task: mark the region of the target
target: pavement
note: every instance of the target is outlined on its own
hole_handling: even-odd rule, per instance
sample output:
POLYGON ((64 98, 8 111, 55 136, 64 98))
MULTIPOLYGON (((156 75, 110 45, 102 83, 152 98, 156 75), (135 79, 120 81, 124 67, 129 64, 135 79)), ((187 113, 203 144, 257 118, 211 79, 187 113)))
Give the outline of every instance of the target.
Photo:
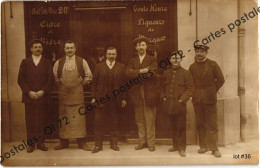
MULTIPOLYGON (((32 153, 27 153, 26 150, 20 151, 13 156, 10 155, 10 158, 7 158, 2 162, 3 166, 110 166, 114 165, 118 166, 129 165, 133 166, 144 165, 194 165, 223 165, 246 164, 258 164, 259 158, 259 139, 254 139, 246 141, 228 145, 224 147, 218 147, 222 154, 222 158, 216 158, 209 152, 202 154, 197 154, 198 145, 187 145, 186 150, 187 156, 184 158, 179 156, 178 152, 167 152, 171 145, 160 144, 156 144, 156 152, 151 152, 146 149, 136 151, 134 148, 136 144, 119 143, 120 151, 114 151, 109 148, 109 142, 104 143, 103 151, 93 154, 89 151, 85 151, 77 148, 77 144, 70 144, 69 148, 57 151, 53 149, 57 144, 57 141, 44 144, 50 149, 47 151, 41 151, 37 149, 32 153), (246 154, 251 157, 246 158, 246 154), (241 158, 243 154, 245 158, 241 158)), ((7 152, 14 148, 13 145, 18 146, 22 142, 2 142, 2 157, 7 152)), ((88 142, 87 144, 92 148, 94 147, 94 142, 88 142)), ((8 153, 4 156, 8 157, 8 153)))

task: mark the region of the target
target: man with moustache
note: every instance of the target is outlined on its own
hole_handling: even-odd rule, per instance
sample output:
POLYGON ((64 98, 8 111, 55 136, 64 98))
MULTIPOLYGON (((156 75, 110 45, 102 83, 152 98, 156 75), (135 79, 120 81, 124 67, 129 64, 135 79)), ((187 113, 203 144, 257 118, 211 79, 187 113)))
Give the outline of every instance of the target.
POLYGON ((170 60, 172 67, 164 72, 161 79, 160 90, 160 97, 163 102, 164 111, 169 115, 172 131, 172 139, 173 147, 168 150, 169 152, 178 151, 181 157, 186 157, 186 152, 185 154, 186 146, 186 114, 187 110, 186 107, 186 103, 192 95, 193 87, 193 82, 192 77, 190 72, 181 67, 181 63, 182 59, 181 54, 174 52, 171 57, 170 60))
MULTIPOLYGON (((133 103, 135 107, 135 118, 138 129, 139 139, 139 144, 135 148, 136 150, 140 150, 148 146, 149 151, 155 151, 155 124, 156 110, 157 94, 158 96, 156 85, 156 79, 154 74, 147 79, 143 81, 129 90, 129 96, 133 103)), ((138 56, 131 59, 128 64, 126 70, 126 75, 130 78, 137 78, 139 74, 143 74, 148 73, 148 71, 156 72, 157 68, 157 63, 155 57, 150 56, 146 53, 147 47, 148 39, 144 37, 139 37, 133 41, 136 49, 138 53, 138 56)))
POLYGON ((191 65, 189 69, 193 77, 195 88, 194 93, 192 97, 193 104, 196 115, 197 128, 198 132, 200 150, 199 148, 198 153, 202 154, 207 152, 208 150, 212 151, 213 155, 218 158, 222 156, 218 149, 217 142, 218 135, 217 114, 217 109, 216 105, 217 101, 217 93, 223 85, 225 81, 222 73, 220 68, 216 62, 211 60, 207 58, 207 55, 209 47, 201 45, 195 45, 195 62, 191 65))
POLYGON ((54 148, 56 150, 60 150, 69 147, 69 139, 77 138, 78 142, 78 148, 79 148, 87 151, 91 149, 86 145, 86 120, 85 115, 79 115, 78 112, 79 108, 84 107, 84 98, 83 85, 89 84, 92 78, 92 74, 89 68, 88 64, 84 59, 80 57, 75 55, 76 49, 76 45, 74 41, 65 41, 64 49, 66 56, 64 56, 57 61, 56 62, 53 68, 53 71, 56 83, 59 87, 59 117, 60 121, 59 126, 60 144, 54 148))
MULTIPOLYGON (((124 74, 125 69, 124 65, 116 61, 117 53, 117 49, 113 47, 109 47, 106 52, 106 59, 104 62, 97 64, 93 77, 92 83, 91 87, 92 99, 91 103, 93 103, 97 100, 101 100, 102 96, 103 98, 105 94, 113 93, 112 92, 115 88, 119 88, 124 83, 125 79, 125 72, 124 74)), ((95 110, 95 147, 92 151, 92 153, 97 153, 103 149, 103 137, 105 128, 108 128, 110 133, 110 148, 115 151, 119 151, 119 147, 117 146, 118 136, 118 128, 119 116, 120 108, 126 106, 125 95, 123 92, 119 96, 111 100, 110 99, 105 102, 100 101, 101 105, 95 110)))
POLYGON ((44 144, 43 129, 43 121, 44 115, 46 108, 47 98, 47 92, 50 91, 53 80, 52 67, 51 62, 42 56, 43 48, 43 43, 38 39, 34 39, 29 44, 32 55, 27 58, 22 60, 19 71, 18 78, 18 83, 22 91, 22 102, 25 103, 25 115, 28 144, 27 152, 30 153, 34 150, 37 141, 37 148, 43 151, 48 151, 47 146, 46 148, 44 144), (28 142, 33 140, 34 141, 30 144, 28 142))

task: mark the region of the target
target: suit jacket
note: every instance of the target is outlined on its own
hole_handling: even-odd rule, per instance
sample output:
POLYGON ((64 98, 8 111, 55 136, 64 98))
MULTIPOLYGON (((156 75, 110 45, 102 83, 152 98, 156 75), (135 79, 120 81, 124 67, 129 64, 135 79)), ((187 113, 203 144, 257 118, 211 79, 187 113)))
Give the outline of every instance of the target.
POLYGON ((217 101, 217 94, 218 90, 222 87, 225 81, 222 73, 220 68, 216 62, 209 59, 207 59, 205 63, 205 65, 204 70, 202 74, 199 73, 198 65, 201 64, 196 61, 191 65, 189 69, 193 77, 195 87, 195 91, 192 98, 193 99, 193 103, 215 104, 217 101))
POLYGON ((134 105, 138 105, 139 104, 141 100, 140 93, 140 89, 141 85, 144 85, 144 93, 145 101, 147 106, 155 106, 158 99, 159 98, 158 93, 156 82, 156 78, 155 76, 157 69, 157 62, 155 58, 155 57, 147 55, 146 55, 142 62, 142 64, 140 64, 139 56, 130 59, 128 66, 127 64, 126 73, 127 77, 131 79, 132 78, 137 78, 140 73, 140 69, 146 68, 149 66, 150 73, 151 71, 153 75, 151 75, 146 79, 143 82, 142 80, 142 84, 137 84, 129 90, 129 96, 132 101, 133 101, 134 105))
POLYGON ((192 95, 193 89, 194 91, 193 80, 190 72, 181 67, 177 68, 171 68, 165 71, 162 76, 161 80, 160 89, 160 96, 161 100, 166 97, 166 101, 163 101, 163 105, 164 111, 168 113, 169 114, 177 114, 180 112, 186 112, 186 103, 192 95), (179 100, 183 101, 180 104, 179 100))
POLYGON ((114 77, 114 89, 112 90, 107 90, 106 85, 107 80, 106 79, 106 67, 107 65, 105 61, 96 65, 92 81, 91 88, 91 96, 92 98, 96 98, 98 100, 103 97, 104 98, 106 98, 106 94, 108 94, 111 100, 108 101, 116 101, 117 104, 121 106, 121 101, 125 99, 125 92, 120 92, 119 88, 125 84, 125 67, 123 64, 116 61, 113 68, 115 68, 114 77), (112 92, 113 92, 113 90, 119 90, 120 93, 116 99, 114 99, 115 97, 112 92))
POLYGON ((47 95, 49 95, 45 92, 49 92, 53 83, 54 79, 52 71, 52 66, 50 61, 42 57, 38 65, 36 67, 33 61, 32 57, 28 57, 30 58, 23 59, 20 66, 18 77, 18 83, 19 85, 22 90, 22 102, 25 103, 34 103, 39 102, 37 103, 42 103, 47 101, 47 95), (39 91, 42 90, 46 93, 42 96, 42 97, 36 100, 31 99, 28 94, 29 91, 39 91))

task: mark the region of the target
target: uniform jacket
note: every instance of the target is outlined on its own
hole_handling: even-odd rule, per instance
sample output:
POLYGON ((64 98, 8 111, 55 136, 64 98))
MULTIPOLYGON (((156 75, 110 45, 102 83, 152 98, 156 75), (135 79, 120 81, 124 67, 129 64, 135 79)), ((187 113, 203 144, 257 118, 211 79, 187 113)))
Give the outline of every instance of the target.
POLYGON ((161 80, 160 89, 160 96, 161 100, 166 97, 166 101, 163 101, 163 110, 169 114, 177 114, 182 111, 182 112, 186 111, 186 103, 192 95, 192 93, 194 89, 193 80, 190 72, 181 67, 177 68, 171 68, 165 71, 162 76, 161 80), (179 100, 183 101, 180 104, 179 100))
POLYGON ((110 101, 116 101, 118 105, 121 105, 121 101, 125 99, 125 93, 120 91, 120 87, 124 85, 125 83, 125 67, 123 64, 116 61, 113 68, 115 68, 114 77, 114 89, 112 90, 107 90, 106 85, 107 80, 106 79, 106 67, 107 65, 105 61, 96 65, 91 86, 91 96, 92 98, 96 98, 98 100, 103 97, 104 98, 106 98, 106 94, 108 94, 110 98, 109 102, 110 101), (115 97, 112 92, 116 89, 117 90, 119 90, 119 95, 115 100, 115 97))
POLYGON ((157 70, 157 62, 155 58, 155 57, 147 55, 146 55, 142 62, 142 64, 140 64, 139 56, 130 59, 129 63, 127 66, 126 70, 126 74, 128 79, 137 78, 140 73, 140 69, 147 68, 149 65, 149 70, 153 73, 148 78, 143 81, 141 82, 143 83, 138 84, 129 90, 129 96, 132 101, 133 101, 134 105, 138 105, 139 104, 141 100, 140 93, 140 89, 141 85, 144 85, 144 93, 145 101, 147 106, 152 106, 156 105, 158 98, 159 98, 157 89, 156 84, 156 79, 155 75, 157 70))
POLYGON ((198 66, 199 63, 196 61, 191 65, 189 69, 193 77, 195 87, 195 91, 192 98, 194 104, 195 103, 214 104, 217 102, 217 93, 224 83, 225 82, 224 77, 222 73, 220 68, 216 62, 209 59, 207 59, 205 63, 204 72, 201 74, 199 73, 198 66))
POLYGON ((42 57, 40 61, 37 66, 34 63, 32 57, 27 58, 22 60, 19 71, 18 78, 18 83, 20 87, 22 90, 22 102, 25 103, 33 103, 40 102, 42 103, 47 101, 47 95, 49 95, 45 92, 49 92, 53 83, 54 79, 52 71, 52 66, 50 61, 46 59, 42 56, 42 57), (42 97, 36 100, 31 99, 28 94, 29 91, 39 91, 42 90, 46 93, 42 96, 42 97))

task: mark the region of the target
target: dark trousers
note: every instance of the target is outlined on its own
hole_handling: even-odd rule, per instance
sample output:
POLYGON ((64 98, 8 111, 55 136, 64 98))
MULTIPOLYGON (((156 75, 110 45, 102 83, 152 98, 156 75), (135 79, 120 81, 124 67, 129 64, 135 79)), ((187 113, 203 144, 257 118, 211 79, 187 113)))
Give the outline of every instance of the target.
POLYGON ((30 146, 35 146, 36 142, 39 144, 44 142, 43 131, 44 115, 46 104, 44 103, 25 103, 25 114, 26 126, 27 136, 27 140, 33 141, 33 144, 30 146))
POLYGON ((199 139, 199 146, 202 148, 207 148, 211 151, 218 150, 217 143, 218 134, 217 117, 217 111, 216 104, 193 104, 195 110, 197 123, 197 127, 199 139))
POLYGON ((171 121, 172 131, 172 142, 174 147, 178 148, 179 152, 181 150, 186 150, 186 112, 181 112, 175 115, 169 115, 170 121, 171 121))
POLYGON ((95 110, 95 145, 98 146, 102 147, 103 145, 103 135, 105 134, 106 130, 108 130, 110 134, 110 146, 117 145, 118 137, 118 122, 119 116, 118 111, 119 113, 119 108, 116 102, 107 102, 107 103, 103 105, 104 106, 95 110))

